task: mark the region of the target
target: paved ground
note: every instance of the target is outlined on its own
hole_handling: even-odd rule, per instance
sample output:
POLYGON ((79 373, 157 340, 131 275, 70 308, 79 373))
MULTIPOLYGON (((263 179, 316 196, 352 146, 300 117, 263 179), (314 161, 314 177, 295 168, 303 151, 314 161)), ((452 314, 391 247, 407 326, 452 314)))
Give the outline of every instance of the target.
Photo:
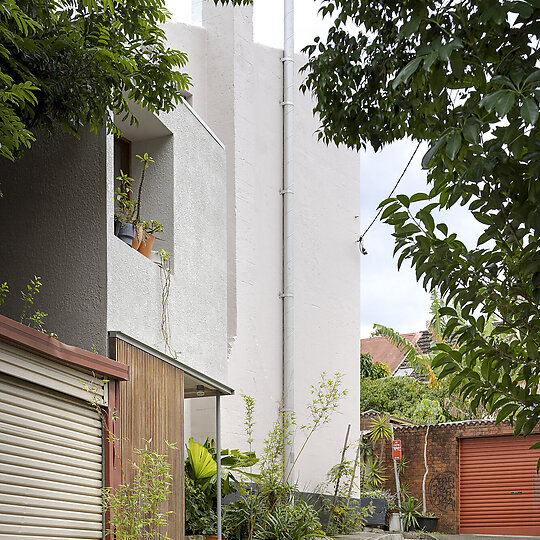
POLYGON ((425 533, 392 533, 383 531, 373 532, 363 532, 352 535, 340 536, 332 537, 336 540, 399 540, 414 539, 437 540, 533 540, 537 539, 540 540, 540 536, 529 536, 485 535, 473 535, 469 534, 459 535, 452 535, 436 533, 435 534, 425 533))

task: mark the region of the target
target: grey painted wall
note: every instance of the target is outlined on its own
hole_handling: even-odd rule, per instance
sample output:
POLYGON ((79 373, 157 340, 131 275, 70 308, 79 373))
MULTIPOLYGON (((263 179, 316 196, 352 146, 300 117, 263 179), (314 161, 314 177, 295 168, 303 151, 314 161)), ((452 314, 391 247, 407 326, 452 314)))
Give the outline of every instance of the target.
MULTIPOLYGON (((7 281, 13 291, 0 312, 14 318, 20 314, 19 291, 35 273, 42 277, 43 287, 35 306, 48 314, 46 329, 56 332, 62 341, 88 349, 95 345, 102 354, 107 352, 107 331, 121 331, 165 353, 173 354, 165 345, 161 331, 163 276, 159 266, 125 244, 114 235, 114 169, 113 136, 85 132, 79 140, 64 134, 51 138, 40 137, 23 159, 12 164, 4 162, 1 180, 4 197, 0 199, 0 220, 5 236, 0 244, 0 282, 7 281)), ((139 130, 125 132, 133 141, 135 190, 140 179, 140 167, 135 155, 147 152, 156 160, 147 171, 143 189, 141 218, 161 221, 165 227, 153 249, 168 249, 173 260, 169 301, 170 345, 181 361, 227 384, 227 286, 225 149, 191 109, 183 105, 159 120, 141 114, 139 130)))
POLYGON ((107 259, 106 254, 106 188, 103 180, 106 166, 105 135, 82 132, 80 140, 64 133, 51 138, 38 133, 37 140, 21 159, 13 163, 2 160, 0 182, 4 195, 0 200, 0 227, 3 232, 0 244, 0 281, 8 281, 12 292, 0 312, 17 320, 20 313, 20 291, 34 275, 41 276, 43 285, 34 307, 49 314, 44 323, 47 331, 56 332, 62 341, 87 349, 94 344, 102 354, 106 352, 107 259))

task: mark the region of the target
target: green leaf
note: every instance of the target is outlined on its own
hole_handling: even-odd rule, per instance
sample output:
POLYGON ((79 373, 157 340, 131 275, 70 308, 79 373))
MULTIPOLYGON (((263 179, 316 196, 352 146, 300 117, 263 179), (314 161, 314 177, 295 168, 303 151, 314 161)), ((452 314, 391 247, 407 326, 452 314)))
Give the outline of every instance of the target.
POLYGON ((193 438, 190 438, 188 442, 188 462, 193 474, 193 479, 200 480, 210 478, 217 473, 217 464, 206 447, 198 443, 194 442, 193 438))
POLYGON ((392 83, 392 89, 396 89, 401 83, 405 83, 409 78, 417 69, 424 57, 417 57, 410 61, 398 74, 392 83))
POLYGON ((489 113, 494 109, 496 104, 505 94, 509 92, 508 90, 501 89, 484 97, 479 103, 479 105, 484 107, 489 113))
POLYGON ((401 207, 399 203, 395 202, 386 207, 381 215, 381 220, 384 220, 399 209, 401 207))
POLYGON ((421 201, 425 200, 429 200, 430 196, 424 193, 417 193, 413 195, 412 195, 410 199, 411 204, 412 203, 421 201))
POLYGON ((527 77, 524 82, 525 85, 529 85, 535 86, 540 83, 540 70, 536 70, 527 77))
POLYGON ((477 143, 479 140, 479 136, 481 131, 482 123, 478 118, 474 117, 468 117, 463 127, 463 136, 468 142, 473 143, 477 143))
POLYGON ((423 169, 428 169, 432 160, 437 152, 441 146, 445 141, 448 136, 444 135, 437 140, 430 148, 423 157, 421 164, 423 169))
POLYGON ((530 17, 534 10, 531 6, 523 2, 509 2, 509 11, 511 12, 518 13, 521 17, 526 18, 530 17))
POLYGON ((509 403, 501 408, 498 413, 496 418, 495 423, 499 423, 510 415, 516 408, 516 404, 514 403, 509 403))
POLYGON ((446 81, 447 79, 445 70, 442 64, 438 62, 432 72, 430 80, 431 84, 432 91, 435 96, 439 95, 445 86, 446 81))
POLYGON ((448 157, 452 160, 455 159, 461 147, 462 142, 460 133, 456 131, 450 137, 446 145, 445 152, 448 157))
POLYGON ((462 77, 464 72, 463 65, 463 57, 461 52, 454 50, 450 57, 450 61, 453 75, 458 78, 462 77))
POLYGON ((417 15, 418 16, 412 16, 410 21, 409 21, 402 26, 398 35, 398 39, 407 38, 417 31, 419 27, 421 21, 421 17, 417 15))
POLYGON ((528 97, 524 101, 520 110, 522 118, 529 124, 534 125, 538 119, 539 114, 539 110, 538 106, 534 100, 528 97))
POLYGON ((448 226, 444 223, 441 223, 437 224, 436 228, 439 230, 446 236, 448 235, 448 226))
POLYGON ((509 90, 504 92, 504 94, 500 96, 495 105, 495 109, 501 118, 506 115, 511 109, 515 102, 515 93, 509 90))
POLYGON ((397 195, 396 197, 403 207, 407 208, 410 206, 410 202, 409 198, 405 195, 397 195))
POLYGON ((529 435, 534 428, 538 423, 538 419, 537 417, 533 417, 533 418, 528 419, 525 423, 522 430, 523 435, 525 436, 529 435))

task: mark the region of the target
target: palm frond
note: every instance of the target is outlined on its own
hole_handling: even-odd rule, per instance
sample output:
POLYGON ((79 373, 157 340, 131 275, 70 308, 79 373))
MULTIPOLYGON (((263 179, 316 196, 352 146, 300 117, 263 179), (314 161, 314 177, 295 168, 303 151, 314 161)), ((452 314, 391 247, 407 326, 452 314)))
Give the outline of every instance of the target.
POLYGON ((374 324, 374 330, 371 335, 375 337, 378 336, 385 337, 403 354, 406 361, 414 363, 418 356, 418 352, 413 344, 393 329, 379 324, 374 324))

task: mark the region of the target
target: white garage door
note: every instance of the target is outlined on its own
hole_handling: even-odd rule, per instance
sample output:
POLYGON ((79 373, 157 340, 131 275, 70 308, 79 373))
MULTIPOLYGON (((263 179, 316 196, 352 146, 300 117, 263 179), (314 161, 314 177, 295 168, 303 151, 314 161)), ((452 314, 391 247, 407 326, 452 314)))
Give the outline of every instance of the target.
POLYGON ((0 373, 0 539, 33 540, 59 538, 82 539, 102 539, 101 489, 102 485, 102 428, 99 414, 86 402, 22 380, 0 373))

